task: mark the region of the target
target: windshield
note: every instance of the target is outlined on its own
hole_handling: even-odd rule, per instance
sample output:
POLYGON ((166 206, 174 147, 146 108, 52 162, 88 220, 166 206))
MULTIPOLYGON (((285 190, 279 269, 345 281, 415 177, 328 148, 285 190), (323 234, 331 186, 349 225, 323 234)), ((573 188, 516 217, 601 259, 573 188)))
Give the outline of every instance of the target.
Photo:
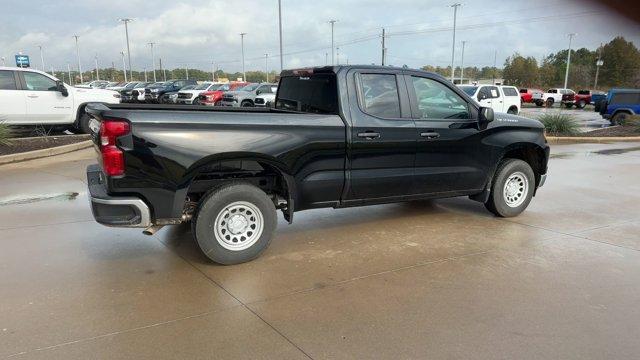
POLYGON ((195 85, 188 85, 183 87, 179 90, 191 90, 195 88, 195 85))
POLYGON ((163 82, 156 82, 149 86, 150 87, 154 88, 163 87, 165 83, 163 82))
POLYGON ((579 89, 578 94, 583 95, 589 95, 590 91, 588 90, 580 90, 579 89))
POLYGON ((150 84, 148 83, 141 83, 137 84, 134 88, 143 88, 148 85, 150 84))
POLYGON ((195 90, 205 90, 211 86, 211 84, 209 83, 204 83, 202 84, 201 84, 196 87, 195 86, 195 90))
POLYGON ((460 86, 460 89, 464 91, 467 95, 472 96, 474 95, 478 88, 477 86, 460 86))
POLYGON ((292 76, 282 78, 278 90, 278 95, 275 107, 279 109, 320 114, 338 114, 338 104, 337 87, 335 74, 318 74, 310 76, 292 76))
POLYGON ((135 87, 138 83, 136 82, 132 83, 130 83, 125 86, 124 88, 127 89, 131 89, 135 87))
POLYGON ((255 90, 259 85, 260 84, 250 84, 236 90, 237 91, 243 91, 250 92, 255 90))

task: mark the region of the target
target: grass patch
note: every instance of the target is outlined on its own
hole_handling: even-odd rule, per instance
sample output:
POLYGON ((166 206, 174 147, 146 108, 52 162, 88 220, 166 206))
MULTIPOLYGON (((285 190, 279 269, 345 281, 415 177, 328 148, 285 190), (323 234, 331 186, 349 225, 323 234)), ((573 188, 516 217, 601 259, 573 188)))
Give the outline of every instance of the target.
POLYGON ((0 121, 0 145, 10 145, 10 139, 12 135, 11 129, 10 128, 7 124, 2 121, 0 121))
POLYGON ((557 113, 545 114, 541 115, 538 119, 544 126, 548 135, 555 136, 568 136, 575 135, 579 133, 579 125, 574 118, 574 117, 568 114, 557 113))

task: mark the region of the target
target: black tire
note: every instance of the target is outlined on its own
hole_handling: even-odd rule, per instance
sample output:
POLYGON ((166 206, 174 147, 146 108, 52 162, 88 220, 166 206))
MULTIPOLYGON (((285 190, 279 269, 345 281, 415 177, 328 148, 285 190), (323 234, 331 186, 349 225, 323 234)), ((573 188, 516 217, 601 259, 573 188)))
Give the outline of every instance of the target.
POLYGON ((87 113, 83 113, 78 121, 77 128, 80 131, 85 134, 92 134, 91 130, 89 126, 90 117, 87 113))
POLYGON ((614 114, 611 120, 612 125, 624 125, 626 121, 629 116, 629 114, 624 112, 619 112, 615 114, 614 114))
POLYGON ((251 101, 247 100, 246 100, 241 103, 241 107, 253 107, 254 105, 251 101))
MULTIPOLYGON (((203 254, 214 262, 224 265, 238 264, 252 260, 259 256, 269 245, 277 225, 276 209, 272 200, 260 188, 244 183, 229 183, 210 192, 202 199, 192 222, 192 232, 203 254), (233 204, 239 204, 239 202, 251 204, 260 214, 254 214, 262 216, 263 227, 262 232, 250 246, 244 249, 229 249, 229 246, 242 246, 242 240, 237 240, 233 245, 225 244, 225 240, 218 240, 217 234, 220 229, 230 243, 235 240, 228 235, 235 236, 230 230, 216 224, 218 218, 224 209, 233 204)), ((245 216, 250 212, 246 210, 236 213, 245 216)), ((246 224, 248 237, 252 235, 246 224)), ((227 215, 222 221, 232 220, 227 215)), ((244 222, 250 226, 252 222, 244 222)))
POLYGON ((541 100, 536 100, 535 103, 536 106, 540 107, 544 105, 544 102, 541 100))
POLYGON ((489 198, 485 205, 488 210, 499 217, 513 217, 518 215, 526 209, 532 199, 535 186, 535 176, 533 171, 529 164, 524 161, 517 159, 505 159, 499 164, 494 177, 489 198), (510 206, 505 198, 504 192, 506 181, 512 176, 523 175, 527 182, 526 191, 521 194, 521 202, 517 202, 510 206))
POLYGON ((200 105, 200 99, 197 97, 192 101, 192 105, 200 105))
POLYGON ((569 109, 572 108, 573 104, 571 103, 565 103, 565 105, 564 103, 565 107, 569 109))
POLYGON ((509 108, 507 112, 509 114, 516 115, 518 114, 518 110, 517 107, 513 106, 514 107, 509 108))
POLYGON ((548 98, 545 103, 546 107, 551 107, 553 106, 555 101, 554 100, 553 98, 548 98))
POLYGON ((584 100, 580 100, 576 105, 577 108, 581 109, 585 108, 586 104, 586 101, 584 100))

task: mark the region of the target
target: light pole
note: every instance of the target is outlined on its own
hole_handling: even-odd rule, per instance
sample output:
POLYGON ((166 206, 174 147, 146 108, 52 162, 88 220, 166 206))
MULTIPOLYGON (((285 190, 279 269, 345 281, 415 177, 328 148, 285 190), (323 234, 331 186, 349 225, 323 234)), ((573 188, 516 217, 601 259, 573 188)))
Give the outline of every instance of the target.
POLYGON ((268 84, 269 80, 268 63, 268 55, 269 54, 265 53, 265 67, 266 81, 268 84))
POLYGON ((5 66, 6 65, 5 61, 5 57, 1 57, 0 59, 2 62, 2 66, 5 66))
POLYGON ((67 67, 69 78, 69 85, 73 85, 73 83, 71 75, 71 70, 70 65, 71 64, 67 63, 67 67))
POLYGON ((156 43, 152 42, 147 43, 150 45, 151 51, 152 60, 153 78, 154 82, 156 82, 155 62, 154 50, 154 46, 155 44, 156 43))
POLYGON ((244 48, 244 36, 248 33, 240 33, 241 39, 241 47, 242 65, 243 81, 247 82, 246 81, 245 67, 244 48))
POLYGON ((334 46, 334 25, 338 21, 333 19, 328 21, 331 25, 331 47, 332 61, 332 65, 335 65, 334 46))
POLYGON ((278 0, 278 6, 279 36, 279 43, 280 63, 280 70, 282 73, 283 67, 283 55, 282 34, 282 23, 281 4, 281 0, 278 0))
POLYGON ((126 65, 125 59, 125 55, 124 51, 122 51, 120 52, 122 59, 123 67, 124 81, 126 84, 127 80, 126 65))
POLYGON ((132 72, 131 62, 130 49, 129 39, 128 32, 128 23, 132 21, 133 21, 133 19, 127 18, 122 18, 118 20, 122 22, 123 22, 125 26, 125 31, 127 48, 127 52, 129 71, 129 78, 133 79, 132 72))
POLYGON ((596 71, 594 85, 594 89, 597 89, 598 78, 599 72, 599 67, 603 65, 603 61, 601 57, 602 45, 601 43, 599 50, 598 51, 598 58, 596 62, 596 71))
POLYGON ((147 82, 148 80, 147 75, 147 71, 146 66, 142 69, 144 69, 144 81, 147 82))
POLYGON ((212 82, 215 82, 215 63, 213 60, 211 63, 212 69, 211 67, 212 75, 212 82))
POLYGON ((382 52, 381 65, 384 66, 385 66, 385 57, 386 53, 385 40, 385 28, 382 28, 382 52))
POLYGON ((38 46, 40 53, 42 67, 42 71, 45 71, 45 66, 44 62, 43 55, 42 45, 38 45, 38 46))
POLYGON ((336 64, 334 65, 339 65, 340 63, 340 57, 339 59, 340 53, 340 49, 338 46, 336 49, 336 64))
POLYGON ((325 65, 328 65, 328 54, 329 53, 325 52, 325 65))
POLYGON ((565 90, 567 88, 569 71, 571 54, 571 50, 572 38, 578 34, 575 33, 570 33, 569 35, 568 33, 569 41, 569 46, 567 58, 567 63, 565 75, 564 86, 565 90))
POLYGON ((456 29, 457 11, 458 7, 462 5, 459 3, 455 3, 449 6, 454 8, 454 12, 453 33, 452 51, 451 62, 451 81, 453 84, 454 80, 454 70, 455 48, 455 41, 456 29))
POLYGON ((96 54, 94 58, 95 62, 96 74, 96 80, 100 80, 99 73, 98 59, 98 55, 96 54))
POLYGON ((497 50, 494 50, 494 60, 492 72, 493 78, 492 84, 495 85, 495 80, 497 68, 496 69, 497 61, 497 50))
POLYGON ((79 37, 78 35, 74 35, 76 47, 77 58, 79 75, 80 75, 80 81, 82 84, 83 80, 83 77, 81 67, 79 51, 78 39, 79 37))
POLYGON ((466 41, 462 41, 462 45, 461 62, 461 71, 460 80, 460 84, 463 84, 464 68, 464 53, 466 41))

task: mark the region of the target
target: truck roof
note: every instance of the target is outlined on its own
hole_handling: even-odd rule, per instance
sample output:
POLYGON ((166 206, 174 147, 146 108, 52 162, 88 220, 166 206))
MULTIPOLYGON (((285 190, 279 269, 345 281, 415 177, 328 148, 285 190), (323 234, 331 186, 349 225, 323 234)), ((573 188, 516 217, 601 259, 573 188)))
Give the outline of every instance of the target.
POLYGON ((333 66, 312 67, 283 70, 281 74, 282 77, 287 76, 293 76, 308 75, 318 73, 337 73, 343 70, 357 69, 364 70, 386 70, 409 71, 417 72, 439 77, 444 79, 444 77, 439 74, 418 69, 391 66, 369 65, 337 65, 333 66))

